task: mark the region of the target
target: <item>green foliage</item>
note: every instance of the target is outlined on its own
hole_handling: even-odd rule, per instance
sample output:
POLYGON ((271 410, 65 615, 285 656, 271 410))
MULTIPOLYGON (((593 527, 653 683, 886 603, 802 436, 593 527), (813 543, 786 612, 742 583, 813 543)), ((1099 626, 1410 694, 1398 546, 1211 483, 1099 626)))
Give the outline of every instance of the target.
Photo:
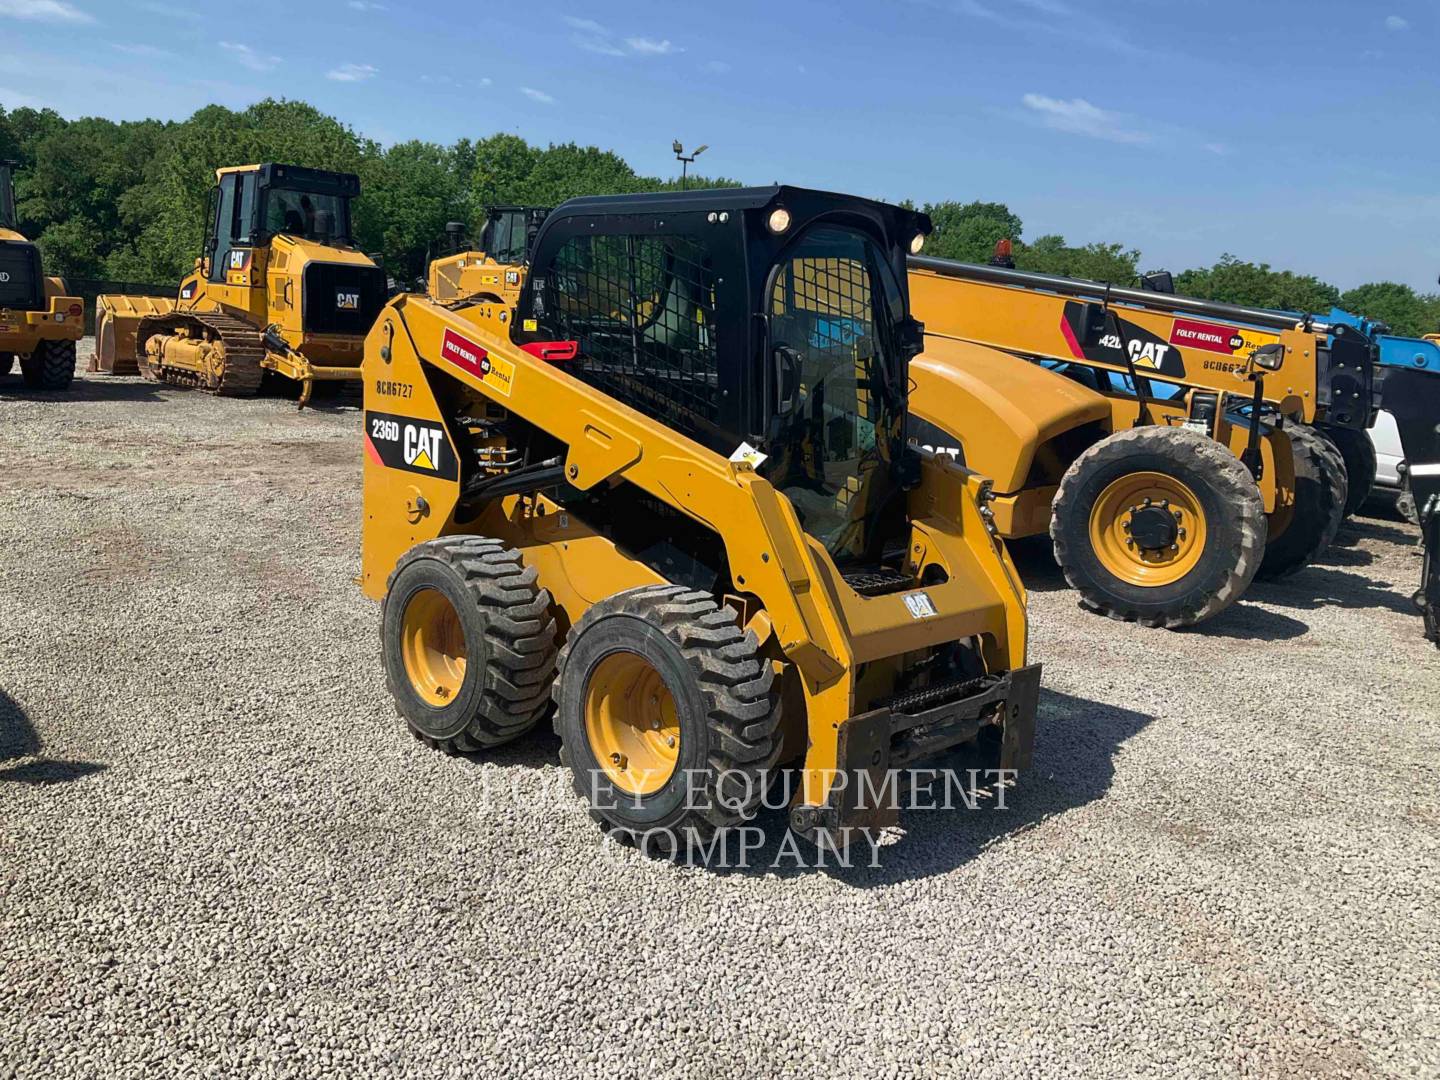
POLYGON ((1312 276, 1274 270, 1267 264, 1255 264, 1243 261, 1226 253, 1214 267, 1188 270, 1176 275, 1176 291, 1181 294, 1236 304, 1289 311, 1312 313, 1325 313, 1340 300, 1340 294, 1337 288, 1312 276))
POLYGON ((1135 281, 1140 253, 1137 249, 1128 249, 1118 243, 1094 243, 1080 247, 1068 246, 1060 235, 1045 235, 1028 244, 1016 244, 1014 252, 1015 264, 1021 269, 1129 286, 1135 281))
MULTIPOLYGON (((190 268, 203 243, 206 210, 217 167, 275 161, 359 173, 363 191, 355 209, 356 241, 364 250, 382 255, 391 274, 404 282, 423 275, 429 252, 451 219, 477 225, 485 206, 507 204, 554 206, 573 196, 675 190, 680 180, 642 175, 612 151, 571 143, 536 146, 516 134, 498 133, 446 147, 416 140, 384 148, 303 102, 268 99, 240 112, 210 105, 181 123, 66 120, 52 110, 0 109, 0 157, 18 159, 16 190, 21 229, 40 243, 52 272, 129 281, 175 282, 190 268)), ((1225 256, 1214 266, 1184 271, 1175 277, 1179 293, 1234 303, 1288 310, 1326 312, 1334 303, 1388 323, 1397 333, 1417 335, 1440 328, 1440 299, 1388 281, 1344 293, 1321 280, 1225 256)), ((1141 253, 1118 242, 1071 246, 1058 234, 1024 242, 1021 218, 1000 202, 939 201, 921 207, 936 223, 925 254, 973 262, 988 262, 998 239, 1013 240, 1015 262, 1024 269, 1122 284, 1134 283, 1141 253)), ((734 186, 734 180, 690 176, 689 187, 734 186)))
POLYGON ((926 204, 920 209, 932 219, 934 229, 926 243, 925 255, 968 262, 988 262, 993 253, 996 242, 1002 239, 1018 240, 1022 231, 1022 220, 1001 203, 944 201, 926 204))
POLYGON ((1362 285, 1340 296, 1340 306, 1344 309, 1388 324, 1393 333, 1402 336, 1418 337, 1440 330, 1440 298, 1433 295, 1417 295, 1410 286, 1389 282, 1362 285))

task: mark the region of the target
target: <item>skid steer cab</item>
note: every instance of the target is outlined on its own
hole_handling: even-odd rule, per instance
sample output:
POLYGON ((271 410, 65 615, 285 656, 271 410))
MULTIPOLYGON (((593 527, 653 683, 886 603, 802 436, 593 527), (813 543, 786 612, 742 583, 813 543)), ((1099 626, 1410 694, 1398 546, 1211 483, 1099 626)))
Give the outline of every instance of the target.
POLYGON ((299 383, 301 404, 308 402, 315 384, 358 379, 365 335, 388 297, 387 278, 375 261, 354 247, 351 207, 360 190, 358 177, 280 163, 219 169, 207 216, 207 240, 193 272, 182 281, 175 300, 105 294, 97 299, 96 370, 117 374, 144 374, 153 379, 231 396, 257 393, 266 374, 299 383))
POLYGON ((393 298, 366 341, 363 578, 366 594, 383 600, 384 668, 399 711, 419 739, 447 751, 486 751, 552 718, 577 791, 603 826, 673 851, 691 851, 755 812, 783 765, 794 763, 788 822, 802 836, 832 842, 897 821, 898 770, 966 743, 1000 769, 1019 770, 1030 762, 1040 671, 1026 664, 1025 592, 987 517, 988 484, 947 457, 906 446, 908 366, 924 335, 910 313, 904 259, 931 226, 922 214, 853 197, 780 187, 572 200, 550 213, 535 238, 523 287, 514 306, 486 298, 448 307, 421 295, 393 298))
POLYGON ((84 313, 81 298, 66 296, 67 287, 61 278, 44 276, 39 248, 20 234, 12 181, 16 162, 0 161, 0 376, 9 375, 18 363, 25 390, 56 391, 70 388, 76 365, 76 343, 84 333, 84 313))

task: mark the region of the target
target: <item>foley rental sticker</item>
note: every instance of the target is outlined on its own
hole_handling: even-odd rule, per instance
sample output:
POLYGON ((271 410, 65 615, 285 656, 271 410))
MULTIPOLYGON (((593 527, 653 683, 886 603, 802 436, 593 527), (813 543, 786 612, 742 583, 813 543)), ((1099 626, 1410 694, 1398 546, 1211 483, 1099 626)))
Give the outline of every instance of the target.
POLYGON ((511 396, 515 375, 515 367, 510 361, 498 356, 492 356, 482 347, 447 328, 443 336, 441 352, 443 358, 477 377, 505 397, 511 396))
POLYGON ((1250 329, 1179 318, 1174 321, 1169 341, 1176 346, 1199 349, 1247 359, 1257 348, 1279 341, 1278 336, 1250 329))
POLYGON ((399 415, 370 411, 365 414, 365 440, 367 453, 378 465, 448 480, 458 479, 458 462, 442 426, 437 423, 399 415))

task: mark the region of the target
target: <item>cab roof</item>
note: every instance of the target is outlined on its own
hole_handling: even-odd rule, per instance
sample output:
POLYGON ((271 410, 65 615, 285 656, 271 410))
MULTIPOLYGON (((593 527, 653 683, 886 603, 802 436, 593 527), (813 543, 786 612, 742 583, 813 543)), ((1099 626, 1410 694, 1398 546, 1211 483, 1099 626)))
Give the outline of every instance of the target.
POLYGON ((552 211, 553 215, 572 216, 603 214, 666 213, 705 211, 741 211, 762 209, 776 203, 781 204, 828 202, 848 204, 884 213, 911 213, 922 222, 925 232, 929 231, 930 221, 925 215, 874 200, 843 194, 778 184, 768 186, 729 188, 705 188, 682 191, 580 197, 568 200, 552 211))

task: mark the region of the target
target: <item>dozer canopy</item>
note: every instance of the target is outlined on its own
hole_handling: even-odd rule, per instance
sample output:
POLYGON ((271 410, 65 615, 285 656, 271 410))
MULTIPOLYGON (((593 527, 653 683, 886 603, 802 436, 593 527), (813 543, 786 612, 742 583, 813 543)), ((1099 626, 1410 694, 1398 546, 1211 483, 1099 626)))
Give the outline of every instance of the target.
POLYGON ((360 194, 359 178, 355 175, 274 163, 217 169, 217 184, 212 195, 211 224, 211 256, 222 256, 228 245, 245 247, 262 246, 270 237, 283 234, 328 245, 345 246, 352 242, 351 201, 360 194))

